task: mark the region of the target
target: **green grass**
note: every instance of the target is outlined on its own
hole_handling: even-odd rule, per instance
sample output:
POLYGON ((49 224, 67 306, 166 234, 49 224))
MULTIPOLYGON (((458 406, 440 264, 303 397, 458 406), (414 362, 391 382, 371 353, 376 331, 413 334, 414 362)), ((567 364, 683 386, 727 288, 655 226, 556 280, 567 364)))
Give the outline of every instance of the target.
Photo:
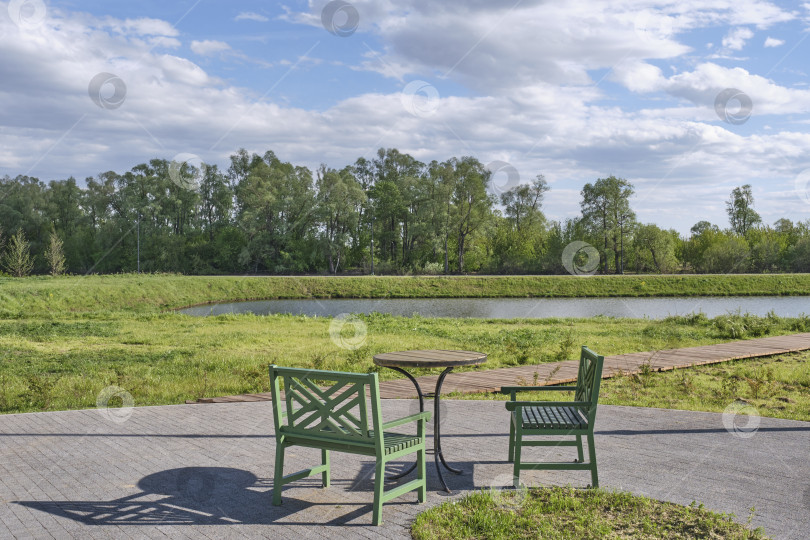
MULTIPOLYGON (((480 350, 490 355, 485 369, 575 358, 579 345, 585 344, 604 355, 709 344, 762 335, 780 335, 810 330, 810 317, 787 319, 734 315, 708 320, 704 315, 658 320, 597 318, 587 319, 523 319, 505 320, 409 318, 382 315, 360 316, 357 323, 365 328, 366 338, 358 350, 342 348, 330 338, 330 319, 283 315, 273 316, 235 315, 195 318, 165 309, 212 300, 267 297, 381 295, 401 296, 431 289, 433 296, 462 292, 484 296, 517 292, 532 283, 557 283, 586 292, 589 283, 657 283, 656 290, 683 277, 605 278, 520 277, 486 278, 251 278, 118 275, 56 278, 0 279, 0 412, 7 413, 95 407, 97 395, 107 386, 120 386, 132 395, 136 405, 174 404, 202 397, 268 391, 267 364, 365 372, 378 370, 372 363, 373 354, 395 350, 428 348, 480 350)), ((802 276, 741 276, 760 284, 768 280, 801 280, 802 276)), ((398 376, 392 369, 379 370, 382 379, 398 376)), ((694 279, 735 279, 740 276, 698 276, 694 279)), ((354 324, 343 328, 344 337, 354 338, 354 324)), ((534 294, 550 294, 550 289, 538 288, 534 294)))
POLYGON ((60 277, 0 278, 0 318, 25 318, 34 315, 46 317, 57 313, 89 313, 104 314, 117 311, 147 313, 212 302, 282 298, 387 298, 514 297, 602 297, 776 295, 806 295, 810 290, 810 274, 730 275, 560 276, 508 276, 390 277, 251 277, 124 274, 60 277))
MULTIPOLYGON (((590 319, 528 319, 498 320, 404 317, 377 314, 357 317, 358 325, 346 324, 342 335, 351 340, 358 328, 365 327, 365 339, 358 350, 343 349, 330 337, 331 318, 282 315, 228 315, 198 318, 171 312, 146 314, 115 312, 108 314, 63 315, 0 320, 0 411, 7 413, 93 407, 99 391, 113 384, 131 393, 136 405, 171 404, 211 396, 268 391, 267 364, 363 372, 378 371, 382 379, 396 378, 396 371, 374 367, 372 357, 377 353, 408 349, 450 349, 479 350, 489 354, 485 369, 576 358, 578 345, 587 344, 602 355, 718 343, 730 340, 725 325, 700 317, 661 320, 617 319, 601 317, 590 319)), ((756 334, 781 335, 810 326, 808 319, 740 318, 756 329, 756 334)), ((742 321, 736 327, 746 329, 742 321)))
POLYGON ((709 511, 698 505, 683 506, 622 492, 612 492, 601 490, 577 490, 555 487, 529 490, 489 490, 473 493, 456 502, 447 502, 419 514, 412 526, 412 535, 416 540, 497 539, 509 540, 537 538, 582 540, 621 539, 766 539, 761 529, 754 530, 733 521, 732 516, 709 511))

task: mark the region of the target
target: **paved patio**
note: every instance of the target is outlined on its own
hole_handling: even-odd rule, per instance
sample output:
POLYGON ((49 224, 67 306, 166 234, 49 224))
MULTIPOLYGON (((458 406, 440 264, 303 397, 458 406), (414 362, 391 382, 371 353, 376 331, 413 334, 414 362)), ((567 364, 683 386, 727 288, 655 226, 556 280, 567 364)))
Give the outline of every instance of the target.
MULTIPOLYGON (((506 462, 508 417, 502 402, 446 401, 442 431, 445 456, 467 473, 446 476, 454 495, 439 494, 434 465, 429 463, 428 503, 418 506, 414 492, 384 505, 382 528, 370 527, 373 477, 373 460, 333 452, 333 486, 323 491, 314 477, 285 488, 283 507, 270 506, 274 444, 270 403, 238 403, 207 406, 189 405, 135 408, 126 420, 95 410, 0 416, 0 538, 166 538, 336 538, 408 538, 410 522, 419 511, 470 490, 507 484, 512 470, 506 462)), ((810 423, 762 418, 756 431, 729 433, 720 414, 609 406, 600 406, 596 436, 601 485, 683 504, 696 500, 714 510, 735 513, 744 523, 750 507, 756 506, 755 523, 776 539, 801 539, 810 529, 810 423)), ((587 485, 588 472, 542 472, 523 473, 528 485, 561 484, 587 485)), ((289 470, 318 462, 318 452, 304 449, 288 452, 289 470)), ((413 400, 385 400, 386 420, 407 414, 415 408, 413 400)), ((539 454, 563 452, 573 460, 572 450, 531 449, 539 454)))

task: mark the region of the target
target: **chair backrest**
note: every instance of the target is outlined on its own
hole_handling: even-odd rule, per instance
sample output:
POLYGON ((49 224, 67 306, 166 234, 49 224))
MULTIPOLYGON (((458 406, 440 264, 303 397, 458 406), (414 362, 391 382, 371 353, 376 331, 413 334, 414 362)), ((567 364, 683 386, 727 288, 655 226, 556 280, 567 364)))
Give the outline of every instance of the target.
POLYGON ((604 359, 604 357, 596 354, 585 346, 582 347, 575 394, 575 401, 589 402, 592 405, 589 410, 589 415, 595 416, 596 406, 598 402, 598 398, 604 359))
POLYGON ((324 438, 352 443, 374 445, 381 442, 382 434, 381 428, 382 422, 379 404, 379 393, 377 373, 361 374, 300 368, 288 368, 271 365, 269 369, 276 436, 283 434, 324 438), (367 389, 371 396, 371 408, 366 399, 367 389), (283 381, 284 397, 282 399, 280 387, 283 381))

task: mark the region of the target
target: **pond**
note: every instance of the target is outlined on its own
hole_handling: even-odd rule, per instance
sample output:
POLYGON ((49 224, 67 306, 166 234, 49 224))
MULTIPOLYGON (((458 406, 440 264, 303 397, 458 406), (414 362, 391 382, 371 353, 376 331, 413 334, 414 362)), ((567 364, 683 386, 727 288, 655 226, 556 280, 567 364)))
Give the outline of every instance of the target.
POLYGON ((588 317, 598 316, 659 319, 672 315, 685 315, 702 312, 711 317, 738 311, 763 316, 772 310, 781 317, 795 317, 810 313, 810 296, 781 297, 764 296, 760 297, 683 297, 649 298, 468 298, 433 299, 319 299, 274 300, 226 303, 180 309, 180 313, 198 316, 247 313, 263 315, 285 313, 313 316, 335 316, 346 313, 365 313, 378 312, 401 316, 420 315, 426 317, 491 318, 509 319, 513 318, 588 317))

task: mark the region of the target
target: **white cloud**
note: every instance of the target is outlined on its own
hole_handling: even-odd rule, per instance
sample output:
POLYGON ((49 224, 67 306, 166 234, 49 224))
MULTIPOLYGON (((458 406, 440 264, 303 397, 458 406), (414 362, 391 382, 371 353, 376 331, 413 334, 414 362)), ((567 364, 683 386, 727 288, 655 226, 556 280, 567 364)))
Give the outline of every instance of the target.
POLYGON ((241 12, 235 17, 234 21, 248 20, 260 22, 265 22, 269 21, 269 18, 263 15, 253 12, 241 12))
POLYGON ((130 34, 144 36, 175 36, 179 35, 179 31, 167 22, 162 20, 149 18, 127 19, 122 21, 111 17, 106 17, 100 21, 104 27, 110 28, 114 32, 122 34, 130 34))
POLYGON ((778 47, 784 44, 785 42, 786 41, 780 39, 769 37, 767 37, 764 43, 764 47, 769 48, 778 47))
POLYGON ((225 42, 214 40, 207 40, 199 41, 195 40, 191 42, 190 48, 195 53, 202 56, 207 56, 227 51, 232 48, 225 42))
MULTIPOLYGON (((766 188, 787 190, 797 172, 810 167, 810 134, 788 129, 777 123, 767 134, 752 134, 719 121, 712 106, 719 90, 736 87, 752 97, 755 115, 810 113, 810 91, 785 87, 749 71, 703 62, 667 77, 653 63, 656 58, 676 58, 691 50, 675 40, 684 29, 723 17, 754 26, 751 13, 767 12, 762 2, 729 1, 720 15, 712 15, 699 3, 671 4, 672 34, 637 36, 632 12, 611 14, 602 2, 588 10, 574 6, 528 4, 525 8, 483 2, 452 8, 414 2, 397 11, 388 4, 368 10, 361 0, 356 5, 368 28, 380 28, 382 64, 371 67, 385 73, 386 64, 406 80, 450 72, 450 83, 466 82, 480 93, 467 96, 440 95, 435 114, 421 119, 407 113, 397 91, 359 93, 320 111, 283 106, 269 99, 256 102, 248 90, 225 84, 190 59, 151 49, 150 37, 175 38, 171 26, 66 16, 26 33, 0 18, 0 51, 4 101, 14 105, 0 109, 0 174, 30 174, 47 179, 91 175, 108 170, 125 171, 137 163, 186 151, 226 167, 229 154, 239 147, 262 153, 270 147, 283 159, 315 168, 323 161, 338 168, 383 147, 396 147, 425 161, 472 154, 485 163, 498 158, 512 163, 526 179, 543 172, 552 184, 547 214, 554 219, 579 214, 579 190, 584 183, 614 172, 637 185, 634 206, 641 220, 684 229, 714 213, 734 186, 749 181, 758 188, 757 209, 766 220, 803 209, 768 198, 766 188), (116 73, 127 85, 126 99, 119 109, 103 110, 88 99, 88 81, 99 72, 116 73), (605 86, 592 84, 590 69, 612 69, 612 78, 638 94, 660 93, 666 104, 653 103, 645 110, 642 95, 631 105, 612 100, 605 86), (407 9, 423 9, 412 20, 407 9)), ((230 50, 225 42, 198 41, 191 44, 197 55, 230 50)), ((771 9, 770 21, 785 16, 771 9)))
POLYGON ((661 71, 658 67, 652 65, 641 61, 626 61, 618 64, 613 70, 612 75, 613 79, 618 81, 631 91, 643 93, 652 92, 659 90, 663 87, 665 80, 661 71))
POLYGON ((753 33, 747 26, 730 30, 728 34, 722 39, 722 46, 728 50, 741 50, 745 45, 746 41, 753 37, 753 33))
POLYGON ((694 71, 681 73, 670 77, 660 88, 675 96, 686 99, 708 111, 713 110, 715 100, 719 92, 727 88, 736 88, 750 97, 753 102, 753 114, 774 114, 781 115, 801 113, 805 114, 810 113, 810 91, 801 89, 783 87, 764 77, 749 72, 742 68, 728 68, 712 63, 704 63, 697 66, 694 71))

